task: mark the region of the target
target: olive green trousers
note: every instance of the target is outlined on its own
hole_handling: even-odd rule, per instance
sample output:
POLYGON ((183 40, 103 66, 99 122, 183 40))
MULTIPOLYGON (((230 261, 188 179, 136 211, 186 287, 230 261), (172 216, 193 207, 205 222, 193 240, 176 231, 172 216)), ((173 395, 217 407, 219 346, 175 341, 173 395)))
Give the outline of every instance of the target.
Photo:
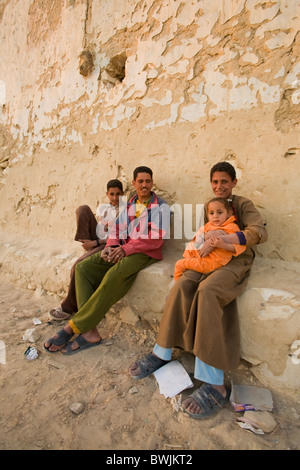
POLYGON ((141 253, 128 256, 123 258, 115 264, 105 261, 101 256, 101 252, 98 252, 82 261, 77 264, 75 268, 75 283, 78 311, 70 321, 70 325, 75 333, 84 333, 92 329, 98 325, 110 308, 128 292, 140 270, 158 261, 158 260, 141 253))

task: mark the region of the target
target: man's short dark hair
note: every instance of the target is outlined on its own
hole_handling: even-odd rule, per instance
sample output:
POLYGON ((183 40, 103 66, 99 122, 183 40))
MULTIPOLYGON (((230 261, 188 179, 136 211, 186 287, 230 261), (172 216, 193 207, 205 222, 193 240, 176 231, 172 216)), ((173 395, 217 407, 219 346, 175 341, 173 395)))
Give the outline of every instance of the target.
POLYGON ((113 179, 109 181, 108 180, 107 187, 107 192, 108 192, 110 188, 115 188, 115 187, 119 188, 123 193, 123 185, 121 181, 117 179, 113 179))
POLYGON ((213 174, 216 172, 226 172, 231 178, 233 182, 236 178, 236 173, 235 169, 230 163, 226 162, 219 162, 213 166, 210 171, 210 181, 212 181, 213 174))
POLYGON ((151 169, 149 167, 145 166, 140 166, 136 168, 133 173, 133 180, 135 181, 137 177, 138 173, 146 173, 150 174, 152 180, 153 176, 153 173, 151 169))

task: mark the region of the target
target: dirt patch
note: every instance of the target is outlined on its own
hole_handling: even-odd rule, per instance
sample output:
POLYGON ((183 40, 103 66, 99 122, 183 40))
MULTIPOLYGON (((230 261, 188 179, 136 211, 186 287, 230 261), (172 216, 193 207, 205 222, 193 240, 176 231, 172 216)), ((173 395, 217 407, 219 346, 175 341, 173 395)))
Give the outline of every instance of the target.
MULTIPOLYGON (((43 350, 43 342, 59 329, 64 323, 47 323, 47 312, 54 306, 60 305, 58 297, 48 295, 38 296, 32 291, 22 289, 2 279, 0 285, 0 340, 4 341, 6 348, 6 364, 0 364, 0 449, 5 450, 163 450, 167 451, 206 450, 264 450, 299 449, 300 435, 299 415, 300 407, 295 397, 280 395, 272 391, 274 402, 273 416, 278 423, 277 428, 270 434, 257 435, 238 427, 236 422, 237 414, 229 404, 214 417, 203 422, 191 419, 181 411, 177 411, 170 400, 160 394, 154 376, 136 382, 128 376, 128 367, 136 357, 151 349, 157 333, 145 323, 140 323, 136 329, 122 323, 117 314, 110 311, 99 327, 101 334, 106 340, 106 344, 70 357, 63 357, 60 353, 52 355, 43 350), (24 353, 30 343, 23 340, 24 331, 35 326, 40 338, 34 345, 39 350, 39 357, 31 362, 25 358, 24 353), (76 416, 68 407, 73 403, 83 403, 83 411, 76 416), (33 317, 46 322, 33 326, 33 317)), ((259 385, 243 363, 238 370, 225 377, 228 382, 232 379, 237 384, 259 385)), ((180 360, 182 356, 178 350, 174 356, 180 360)))

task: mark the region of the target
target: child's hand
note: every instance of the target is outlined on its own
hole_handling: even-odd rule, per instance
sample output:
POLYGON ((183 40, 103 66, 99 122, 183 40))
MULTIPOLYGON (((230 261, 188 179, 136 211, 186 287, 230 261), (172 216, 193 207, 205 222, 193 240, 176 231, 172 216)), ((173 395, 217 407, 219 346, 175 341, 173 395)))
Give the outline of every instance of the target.
POLYGON ((96 247, 97 245, 97 243, 94 239, 93 241, 91 240, 82 239, 78 240, 82 243, 82 248, 83 246, 84 250, 88 251, 96 247))
POLYGON ((216 247, 220 248, 224 248, 225 243, 224 242, 221 238, 217 236, 214 236, 210 238, 210 243, 212 247, 216 248, 216 247))
POLYGON ((211 246, 210 239, 204 242, 202 246, 198 251, 200 257, 205 257, 209 255, 210 253, 214 248, 215 247, 211 246))

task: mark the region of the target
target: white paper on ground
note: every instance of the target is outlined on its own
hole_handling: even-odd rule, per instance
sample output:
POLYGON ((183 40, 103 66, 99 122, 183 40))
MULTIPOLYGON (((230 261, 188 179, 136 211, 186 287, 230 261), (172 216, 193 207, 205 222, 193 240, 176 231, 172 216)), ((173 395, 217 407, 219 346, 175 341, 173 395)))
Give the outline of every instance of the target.
POLYGON ((193 383, 190 378, 190 377, 182 365, 179 361, 175 360, 170 362, 153 373, 158 383, 160 392, 162 394, 164 394, 165 398, 173 397, 185 389, 193 387, 193 383))

